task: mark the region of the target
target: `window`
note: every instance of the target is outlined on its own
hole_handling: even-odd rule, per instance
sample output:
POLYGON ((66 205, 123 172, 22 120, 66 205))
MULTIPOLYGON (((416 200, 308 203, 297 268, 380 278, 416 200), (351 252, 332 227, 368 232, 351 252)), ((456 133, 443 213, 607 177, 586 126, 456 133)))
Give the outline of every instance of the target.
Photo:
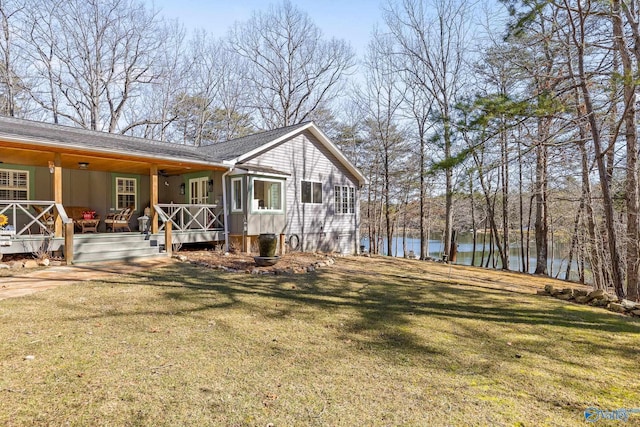
POLYGON ((242 182, 242 178, 231 178, 231 187, 232 209, 233 212, 239 212, 243 211, 243 199, 242 182))
POLYGON ((347 186, 334 186, 335 193, 335 197, 334 201, 335 207, 335 212, 338 214, 351 214, 355 213, 355 188, 347 186))
POLYGON ((253 192, 252 211, 260 211, 264 210, 277 211, 283 211, 282 200, 282 181, 259 179, 253 179, 253 192))
POLYGON ((14 170, 0 170, 0 199, 5 200, 29 200, 29 175, 28 171, 14 170))
POLYGON ((318 182, 302 181, 301 184, 301 195, 302 203, 322 204, 322 184, 318 182))
POLYGON ((116 209, 123 209, 132 206, 135 208, 137 205, 137 180, 134 178, 130 178, 116 177, 116 209))
POLYGON ((207 204, 209 199, 208 184, 208 177, 198 177, 200 178, 189 179, 189 187, 190 191, 189 196, 189 200, 190 204, 207 204))

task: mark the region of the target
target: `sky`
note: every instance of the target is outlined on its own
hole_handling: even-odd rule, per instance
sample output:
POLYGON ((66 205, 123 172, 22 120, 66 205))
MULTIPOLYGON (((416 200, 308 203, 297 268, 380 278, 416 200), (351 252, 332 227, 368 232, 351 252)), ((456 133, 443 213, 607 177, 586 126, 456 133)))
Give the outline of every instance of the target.
MULTIPOLYGON (((294 5, 308 14, 316 25, 321 29, 325 37, 343 39, 350 43, 357 54, 363 54, 375 24, 381 21, 381 1, 375 0, 290 0, 294 5)), ((154 4, 166 19, 178 19, 189 30, 204 29, 216 37, 224 36, 234 22, 246 21, 255 10, 266 10, 270 4, 280 3, 278 1, 260 0, 149 0, 149 4, 154 4)))

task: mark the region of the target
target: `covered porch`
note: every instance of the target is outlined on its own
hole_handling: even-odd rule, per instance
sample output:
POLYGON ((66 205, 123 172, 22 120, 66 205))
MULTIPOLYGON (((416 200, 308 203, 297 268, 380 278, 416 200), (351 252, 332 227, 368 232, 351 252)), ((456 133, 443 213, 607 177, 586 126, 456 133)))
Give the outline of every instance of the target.
POLYGON ((21 253, 32 254, 37 257, 58 253, 70 264, 77 260, 86 261, 100 261, 96 256, 87 256, 85 252, 98 251, 103 260, 112 259, 141 258, 150 255, 171 254, 173 245, 187 243, 212 242, 225 241, 224 216, 222 206, 207 204, 156 204, 153 210, 157 215, 159 226, 155 233, 151 229, 151 216, 138 218, 138 229, 131 225, 131 231, 117 232, 96 231, 89 233, 82 233, 77 223, 68 214, 64 206, 53 201, 36 200, 21 202, 0 200, 0 219, 6 216, 8 224, 0 231, 0 255, 21 253), (62 222, 61 233, 57 235, 55 225, 57 221, 62 222))
MULTIPOLYGON (((225 224, 223 176, 230 168, 199 159, 189 147, 182 147, 163 143, 162 152, 154 153, 148 142, 140 141, 144 149, 134 154, 130 146, 126 151, 107 147, 93 147, 89 144, 86 150, 62 141, 44 141, 40 139, 10 138, 0 136, 0 214, 6 217, 8 223, 0 228, 0 254, 52 252, 62 251, 68 263, 74 244, 74 235, 95 234, 97 239, 101 236, 144 232, 149 241, 158 240, 158 247, 166 247, 165 234, 169 233, 169 249, 177 243, 225 241, 225 224), (120 223, 108 222, 128 207, 131 211, 128 217, 120 223), (166 145, 176 152, 166 154, 166 145)), ((123 139, 130 144, 138 139, 119 136, 102 136, 111 146, 123 139)), ((71 128, 70 133, 86 133, 71 128)))

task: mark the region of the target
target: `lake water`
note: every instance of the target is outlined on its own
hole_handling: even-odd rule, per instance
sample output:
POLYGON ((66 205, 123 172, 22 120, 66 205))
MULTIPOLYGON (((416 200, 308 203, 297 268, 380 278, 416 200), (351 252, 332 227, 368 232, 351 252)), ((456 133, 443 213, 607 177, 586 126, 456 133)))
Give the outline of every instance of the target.
MULTIPOLYGON (((569 244, 555 242, 553 250, 554 258, 549 260, 547 268, 550 275, 556 277, 560 271, 559 277, 564 279, 569 249, 569 244)), ((474 251, 472 233, 458 233, 458 250, 456 264, 471 265, 472 256, 474 251)), ((509 262, 509 269, 515 271, 522 271, 522 260, 520 256, 519 244, 512 243, 510 247, 509 262)), ((488 242, 484 244, 485 256, 482 262, 482 235, 477 235, 475 266, 484 266, 490 250, 488 242)), ((433 239, 429 241, 429 256, 435 259, 442 259, 443 245, 442 240, 433 239)), ((398 257, 404 257, 402 237, 394 237, 391 254, 398 257)), ((412 251, 417 257, 420 253, 420 240, 416 238, 406 238, 407 252, 412 251)), ((534 273, 536 266, 536 256, 529 256, 529 272, 534 273)), ((577 267, 574 253, 574 258, 571 276, 571 280, 578 280, 577 267)), ((502 268, 498 252, 495 250, 496 268, 502 268)), ((369 240, 365 237, 360 244, 365 246, 365 250, 369 251, 369 240)), ((384 239, 381 254, 388 255, 386 239, 384 239)), ((533 244, 530 249, 530 255, 535 255, 535 247, 533 244)), ((489 265, 493 268, 493 259, 489 265)))

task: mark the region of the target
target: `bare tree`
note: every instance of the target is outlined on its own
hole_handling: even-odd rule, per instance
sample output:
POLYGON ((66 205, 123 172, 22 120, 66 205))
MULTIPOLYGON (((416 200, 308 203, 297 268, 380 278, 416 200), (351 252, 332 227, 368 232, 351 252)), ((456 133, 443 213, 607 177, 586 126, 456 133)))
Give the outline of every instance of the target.
MULTIPOLYGON (((390 3, 385 11, 385 22, 399 45, 399 53, 405 66, 404 71, 411 74, 416 83, 422 87, 432 97, 441 131, 442 148, 445 164, 452 158, 454 142, 453 115, 465 70, 465 54, 468 43, 467 36, 470 23, 467 14, 468 4, 463 0, 436 0, 432 1, 414 0, 404 0, 398 5, 390 3)), ((453 225, 453 167, 447 165, 444 169, 445 177, 445 212, 444 247, 445 254, 451 253, 451 240, 453 225)))
POLYGON ((393 239, 393 231, 392 180, 399 155, 400 147, 404 141, 398 125, 399 121, 400 107, 404 99, 404 86, 395 72, 397 68, 392 53, 394 47, 393 40, 376 30, 368 48, 365 64, 366 85, 361 94, 362 103, 367 112, 367 126, 371 143, 375 145, 374 149, 380 153, 380 159, 382 179, 382 194, 384 202, 385 226, 387 245, 387 255, 391 255, 391 251, 393 239))
POLYGON ((146 84, 140 88, 140 96, 130 100, 132 104, 124 111, 123 122, 136 124, 136 126, 130 127, 128 132, 136 136, 164 141, 176 141, 174 130, 172 126, 177 118, 175 111, 175 103, 181 101, 177 94, 187 94, 191 64, 186 52, 186 33, 183 25, 176 21, 172 21, 158 29, 158 35, 163 41, 163 48, 158 51, 153 66, 152 74, 158 77, 150 84, 146 84))
POLYGON ((631 0, 631 7, 619 0, 612 0, 612 26, 616 49, 620 56, 623 72, 623 117, 625 132, 624 132, 626 147, 626 183, 625 187, 627 216, 626 239, 627 297, 633 300, 640 300, 640 289, 639 274, 640 266, 639 225, 638 158, 636 99, 637 85, 637 77, 640 70, 640 25, 636 14, 631 12, 633 9, 637 14, 638 3, 631 0), (628 38, 624 33, 625 24, 622 9, 626 18, 626 27, 630 30, 632 37, 628 38), (635 67, 632 58, 632 51, 635 55, 635 67))
POLYGON ((16 46, 15 34, 19 23, 20 14, 25 8, 23 4, 19 2, 11 0, 0 0, 0 114, 8 116, 15 116, 19 107, 17 103, 18 94, 24 90, 24 83, 21 75, 25 70, 20 68, 20 64, 17 64, 17 56, 18 46, 16 46))
POLYGON ((142 86, 153 82, 158 78, 153 67, 157 53, 163 46, 162 36, 157 31, 160 20, 156 12, 148 9, 138 0, 73 0, 61 1, 53 5, 46 1, 40 0, 32 3, 29 10, 37 11, 31 17, 31 47, 40 61, 37 65, 37 71, 43 83, 33 89, 33 96, 43 108, 52 110, 56 121, 62 118, 81 127, 112 132, 125 132, 133 127, 146 123, 122 123, 123 115, 132 98, 140 95, 142 86))
POLYGON ((262 127, 267 128, 292 125, 311 119, 315 111, 326 106, 330 101, 340 93, 346 76, 354 65, 352 48, 342 40, 324 40, 321 31, 312 21, 308 15, 286 1, 270 8, 265 12, 261 11, 255 12, 249 20, 235 25, 230 33, 230 46, 246 61, 247 73, 247 85, 244 89, 252 95, 248 106, 258 112, 262 127))
POLYGON ((585 48, 588 44, 586 43, 588 22, 591 12, 592 3, 588 1, 583 5, 579 1, 576 8, 565 2, 565 9, 569 16, 570 31, 572 44, 575 49, 575 55, 577 62, 575 77, 581 91, 585 114, 588 121, 593 143, 603 201, 607 240, 611 265, 611 279, 617 295, 620 299, 625 296, 624 285, 624 278, 622 270, 622 265, 615 228, 615 216, 613 199, 610 188, 610 178, 607 172, 605 162, 605 153, 606 149, 603 145, 601 134, 601 127, 597 119, 597 112, 593 100, 592 91, 587 70, 585 48))

